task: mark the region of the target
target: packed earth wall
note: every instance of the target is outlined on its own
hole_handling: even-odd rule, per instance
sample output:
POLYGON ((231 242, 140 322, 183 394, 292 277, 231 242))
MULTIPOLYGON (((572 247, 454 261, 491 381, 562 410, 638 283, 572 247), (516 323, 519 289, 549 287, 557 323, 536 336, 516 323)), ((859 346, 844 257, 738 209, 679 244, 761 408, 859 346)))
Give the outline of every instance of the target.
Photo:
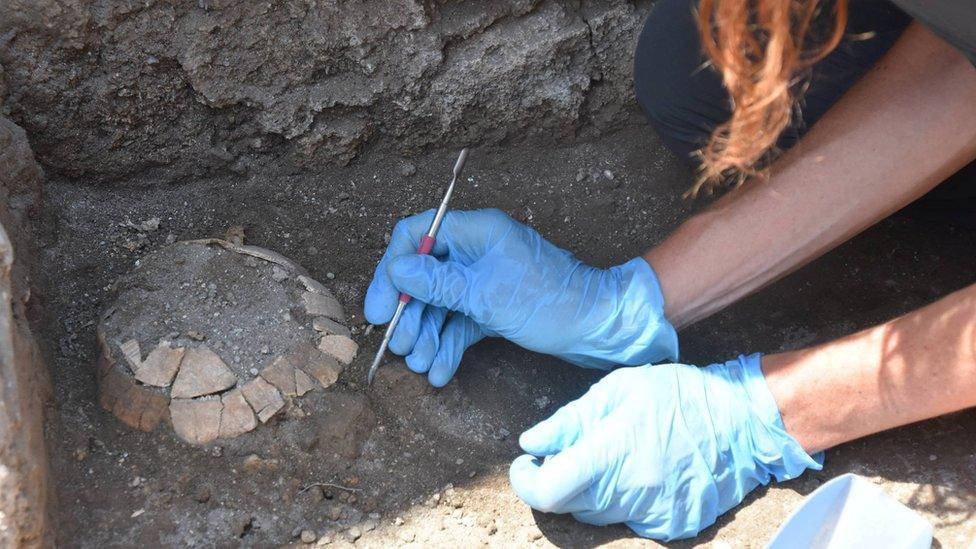
POLYGON ((97 181, 125 181, 136 175, 152 175, 164 181, 231 171, 239 174, 304 169, 351 162, 367 144, 382 142, 408 155, 431 146, 493 144, 535 136, 567 137, 626 125, 632 110, 632 50, 651 2, 623 0, 431 0, 277 1, 201 0, 197 2, 77 0, 4 0, 0 5, 0 76, 8 86, 5 113, 26 129, 41 164, 54 173, 97 181))
POLYGON ((0 547, 45 547, 53 544, 53 535, 50 522, 50 507, 53 500, 49 480, 49 465, 44 436, 44 414, 51 397, 49 372, 29 327, 28 318, 32 313, 30 274, 34 249, 31 226, 39 208, 42 173, 32 154, 23 129, 0 115, 0 547))

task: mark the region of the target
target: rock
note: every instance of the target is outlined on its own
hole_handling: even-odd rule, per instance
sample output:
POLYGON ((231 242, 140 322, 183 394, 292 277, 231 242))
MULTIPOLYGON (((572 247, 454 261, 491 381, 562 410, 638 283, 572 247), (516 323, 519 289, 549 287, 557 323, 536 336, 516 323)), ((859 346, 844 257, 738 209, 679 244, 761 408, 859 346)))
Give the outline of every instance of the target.
POLYGON ((237 382, 237 378, 220 357, 204 344, 200 346, 188 348, 184 353, 180 368, 172 387, 170 395, 173 399, 182 398, 190 398, 215 393, 233 387, 237 382))
POLYGON ((242 246, 245 242, 245 230, 243 226, 239 225, 229 226, 225 232, 224 239, 229 242, 235 245, 242 246))
POLYGON ((260 377, 257 377, 244 385, 241 389, 243 395, 262 423, 266 422, 270 418, 284 407, 284 401, 276 388, 260 377))
POLYGON ((166 341, 161 343, 149 354, 135 374, 135 378, 145 384, 160 387, 168 387, 179 369, 185 350, 181 347, 171 347, 166 341))
POLYGON ((174 430, 181 439, 194 444, 203 444, 218 438, 219 432, 222 404, 218 398, 197 399, 187 399, 173 398, 169 405, 170 414, 174 430))
POLYGON ((274 281, 279 282, 286 280, 291 277, 290 276, 287 271, 276 265, 272 267, 272 271, 271 276, 274 281))
POLYGON ((321 535, 316 543, 315 547, 322 547, 331 544, 334 540, 335 534, 332 530, 328 530, 321 535))
POLYGON ((403 531, 399 532, 398 536, 401 541, 405 543, 410 543, 414 541, 415 537, 415 532, 408 530, 403 531))
POLYGON ((342 335, 346 337, 351 337, 351 332, 346 326, 326 317, 315 317, 313 320, 313 329, 327 335, 342 335))
POLYGON ((404 177, 409 177, 415 174, 417 170, 415 165, 408 161, 404 161, 400 166, 399 171, 400 175, 404 177))
POLYGON ((336 320, 343 320, 344 314, 341 306, 337 300, 330 295, 326 295, 318 292, 306 291, 302 296, 306 311, 310 316, 324 316, 336 320))
POLYGON ((264 459, 255 454, 250 454, 242 461, 242 468, 247 472, 252 474, 264 471, 276 471, 279 467, 279 462, 275 459, 264 459))
POLYGON ((309 544, 314 542, 318 539, 316 534, 313 530, 307 529, 301 530, 300 539, 303 543, 309 544))
POLYGON ((362 535, 362 530, 357 526, 353 526, 346 531, 346 537, 348 541, 353 542, 359 539, 362 535))
POLYGON ((312 485, 307 491, 309 499, 314 503, 319 503, 325 499, 325 495, 323 490, 321 486, 317 485, 312 485))
POLYGON ((376 520, 368 519, 361 524, 361 528, 363 532, 370 532, 376 529, 378 525, 376 520))
POLYGON ((231 438, 252 430, 257 426, 257 419, 252 409, 244 397, 241 389, 235 389, 222 395, 221 402, 223 407, 220 419, 219 438, 231 438))
POLYGON ((341 363, 347 365, 351 364, 358 352, 358 346, 353 340, 348 337, 336 335, 324 335, 320 341, 318 347, 322 351, 334 357, 341 363))
POLYGON ((195 500, 200 503, 205 503, 209 501, 211 497, 211 491, 209 487, 204 486, 199 489, 196 493, 194 497, 195 500))

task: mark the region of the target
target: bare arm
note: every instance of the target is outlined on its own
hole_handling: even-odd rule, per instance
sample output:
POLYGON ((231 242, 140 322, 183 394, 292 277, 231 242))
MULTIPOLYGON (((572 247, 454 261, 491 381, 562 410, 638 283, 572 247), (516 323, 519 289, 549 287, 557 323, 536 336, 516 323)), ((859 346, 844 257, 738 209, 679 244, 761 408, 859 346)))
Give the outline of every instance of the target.
POLYGON ((663 288, 667 316, 677 328, 700 320, 796 269, 917 198, 976 157, 976 69, 959 53, 919 24, 913 22, 889 53, 811 129, 809 133, 774 165, 769 180, 750 182, 683 224, 671 237, 645 255, 659 276, 663 288))
POLYGON ((763 369, 768 385, 778 404, 787 430, 811 453, 876 432, 970 407, 976 406, 976 284, 950 295, 931 305, 894 320, 835 341, 808 349, 763 357, 763 369))

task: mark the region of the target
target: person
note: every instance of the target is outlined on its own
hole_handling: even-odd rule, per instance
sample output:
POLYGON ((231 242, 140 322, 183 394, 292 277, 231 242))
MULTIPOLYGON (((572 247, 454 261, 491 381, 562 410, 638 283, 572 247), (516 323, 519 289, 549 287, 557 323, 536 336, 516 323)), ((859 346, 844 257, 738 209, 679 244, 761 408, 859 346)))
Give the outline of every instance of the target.
POLYGON ((431 257, 413 253, 432 216, 431 211, 399 221, 367 292, 364 315, 374 325, 390 320, 400 290, 414 296, 390 345, 414 372, 426 374, 431 384, 442 387, 453 377, 466 348, 486 337, 504 337, 532 351, 552 354, 579 366, 612 370, 585 393, 524 433, 518 441, 526 453, 510 465, 510 485, 527 504, 544 512, 571 513, 580 521, 597 525, 624 523, 641 536, 667 540, 695 536, 759 485, 790 479, 823 465, 823 450, 866 435, 976 405, 976 285, 966 287, 912 313, 831 342, 791 352, 746 355, 702 367, 679 363, 678 331, 795 270, 922 195, 976 157, 976 15, 969 0, 896 0, 897 8, 879 0, 700 0, 657 0, 647 20, 635 56, 635 93, 649 120, 670 148, 699 166, 702 176, 691 192, 730 185, 731 190, 644 255, 608 269, 589 266, 498 210, 456 211, 447 214, 431 257))

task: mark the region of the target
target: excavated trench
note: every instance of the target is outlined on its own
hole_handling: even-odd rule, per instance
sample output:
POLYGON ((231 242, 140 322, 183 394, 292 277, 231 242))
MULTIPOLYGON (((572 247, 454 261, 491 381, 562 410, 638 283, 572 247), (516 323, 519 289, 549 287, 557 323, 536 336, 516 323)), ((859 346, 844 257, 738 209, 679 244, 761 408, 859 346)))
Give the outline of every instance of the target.
MULTIPOLYGON (((54 370, 56 421, 50 425, 61 537, 73 546, 132 545, 263 545, 301 543, 301 537, 365 544, 588 544, 633 540, 626 529, 584 527, 567 518, 533 514, 507 488, 507 465, 517 454, 517 433, 581 392, 598 376, 494 340, 480 344, 467 354, 456 380, 442 390, 432 390, 397 359, 388 361, 376 386, 368 390, 362 382, 380 331, 367 332, 360 309, 363 293, 396 219, 435 203, 455 152, 447 149, 409 159, 378 150, 353 165, 314 174, 263 179, 229 176, 164 186, 112 187, 60 180, 49 181, 41 258, 46 317, 39 331, 54 370), (147 433, 131 430, 97 406, 92 368, 95 320, 113 280, 166 241, 211 236, 233 225, 244 225, 249 242, 285 253, 334 288, 362 352, 331 389, 302 399, 310 417, 281 416, 243 437, 190 447, 165 429, 147 433), (150 218, 161 219, 157 230, 141 231, 130 227, 150 218), (417 169, 411 176, 398 169, 407 161, 417 169)), ((475 148, 456 208, 500 207, 596 265, 624 261, 661 238, 696 207, 677 198, 692 176, 662 149, 649 129, 637 128, 570 145, 535 142, 515 148, 475 148)), ((784 281, 683 334, 684 358, 699 364, 741 352, 793 348, 840 335, 911 309, 966 283, 975 266, 972 231, 899 214, 784 281)), ((851 470, 873 478, 932 519, 944 540, 967 533, 976 503, 973 449, 957 442, 976 433, 973 414, 961 414, 849 444, 829 454, 825 471, 761 491, 697 540, 747 544, 766 539, 800 498, 834 475, 851 470)))
MULTIPOLYGON (((687 202, 679 198, 694 176, 666 150, 635 110, 630 77, 634 41, 651 3, 643 0, 372 1, 332 3, 104 2, 42 0, 0 4, 0 160, 1 220, 8 235, 0 235, 0 294, 8 301, 0 318, 0 454, 22 458, 0 482, 1 545, 121 546, 442 545, 642 545, 625 527, 593 528, 566 517, 534 513, 509 490, 506 467, 518 454, 518 433, 586 390, 601 375, 491 339, 469 350, 454 381, 438 391, 390 357, 372 389, 364 386, 366 368, 382 334, 362 319, 363 295, 396 220, 437 204, 460 145, 474 147, 453 208, 500 208, 593 265, 607 266, 628 260, 660 240, 707 201, 687 202), (359 354, 333 381, 291 400, 241 436, 185 442, 162 418, 150 431, 130 428, 99 402, 99 321, 117 298, 114 284, 152 254, 178 241, 226 236, 230 227, 243 227, 245 242, 289 257, 336 296, 359 354), (31 353, 29 323, 41 353, 31 353)), ((976 231, 935 216, 924 205, 900 212, 782 281, 682 333, 682 361, 703 365, 743 352, 789 350, 833 338, 918 307, 974 281, 976 231)), ((852 471, 866 476, 932 521, 942 546, 959 546, 976 534, 976 416, 970 411, 867 438, 828 452, 825 470, 758 491, 696 539, 674 545, 762 545, 802 497, 833 476, 852 471)), ((274 331, 238 332, 221 321, 200 328, 180 327, 166 347, 201 347, 195 333, 212 328, 236 334, 229 348, 254 364, 232 372, 242 384, 260 371, 264 352, 286 351, 259 339, 274 331)), ((195 278, 196 324, 214 303, 238 303, 242 295, 222 282, 195 278)), ((170 332, 120 324, 112 328, 154 346, 170 332)), ((254 321, 285 313, 253 312, 254 321)))

